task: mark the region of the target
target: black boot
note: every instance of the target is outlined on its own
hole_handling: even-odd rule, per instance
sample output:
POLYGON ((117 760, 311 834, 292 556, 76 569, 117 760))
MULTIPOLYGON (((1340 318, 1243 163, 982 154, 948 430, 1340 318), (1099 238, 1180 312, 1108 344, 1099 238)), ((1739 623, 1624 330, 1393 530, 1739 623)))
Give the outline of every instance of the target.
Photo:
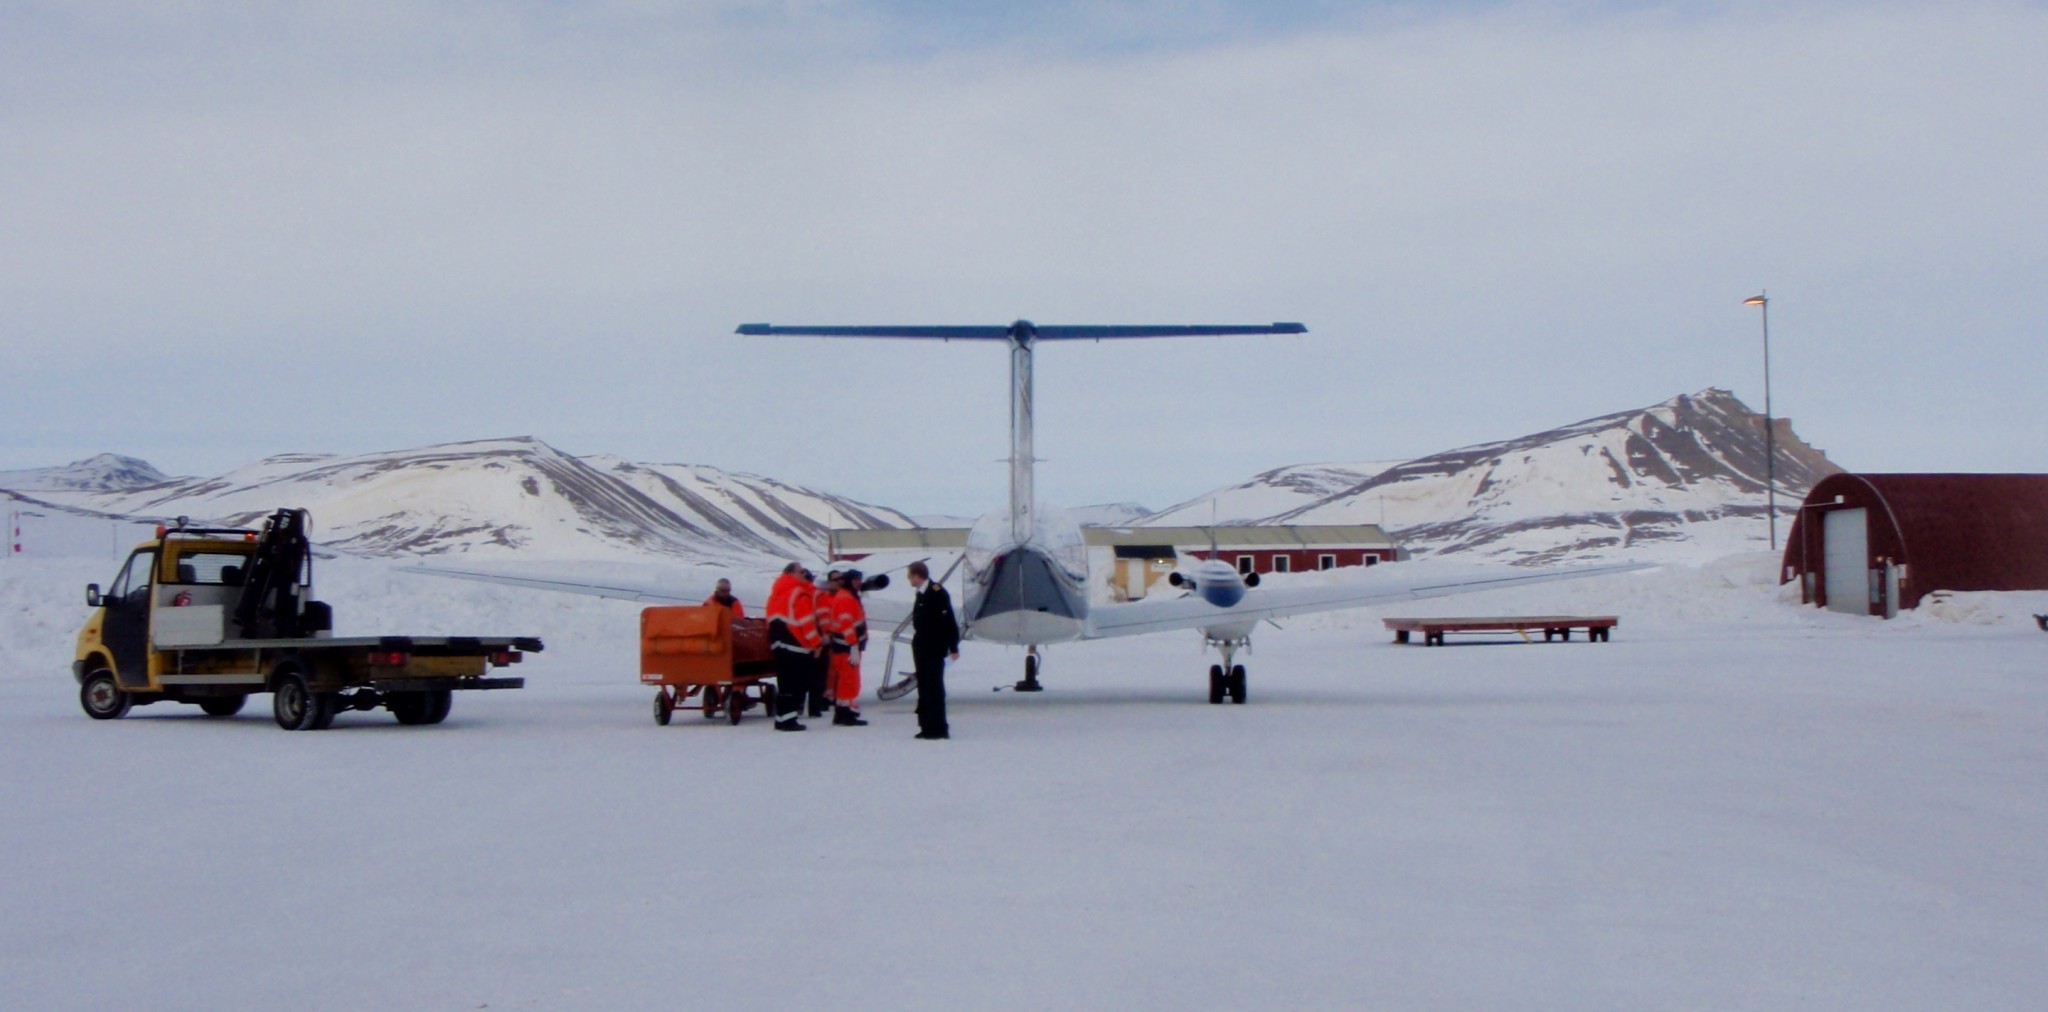
POLYGON ((832 723, 836 726, 867 726, 869 722, 862 718, 857 710, 844 706, 836 706, 832 723))
POLYGON ((774 729, 778 731, 807 731, 806 725, 798 722, 796 715, 792 714, 788 717, 777 721, 774 725, 774 729))

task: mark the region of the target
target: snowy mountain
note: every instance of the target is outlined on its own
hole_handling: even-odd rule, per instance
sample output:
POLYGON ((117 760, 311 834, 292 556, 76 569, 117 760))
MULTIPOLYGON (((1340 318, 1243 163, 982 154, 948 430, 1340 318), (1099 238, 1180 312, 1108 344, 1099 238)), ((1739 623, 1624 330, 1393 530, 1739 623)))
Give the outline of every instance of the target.
MULTIPOLYGON (((706 562, 818 555, 829 527, 911 527, 917 522, 901 513, 768 478, 697 465, 636 463, 613 456, 572 457, 532 438, 514 438, 352 456, 284 455, 214 478, 168 478, 145 462, 107 454, 60 468, 0 473, 0 488, 23 493, 25 503, 119 518, 190 517, 242 526, 285 504, 312 508, 319 540, 333 548, 371 557, 514 552, 540 558, 674 557, 706 562)), ((1406 461, 1299 465, 1275 469, 1151 515, 1130 502, 1071 510, 1079 522, 1096 525, 1317 524, 1381 523, 1417 553, 1467 553, 1528 562, 1643 554, 1683 557, 1751 550, 1764 538, 1763 420, 1726 390, 1710 389, 1649 407, 1606 415, 1535 434, 1406 461)), ((1815 480, 1838 469, 1780 420, 1777 437, 1780 510, 1788 515, 1815 480)))
POLYGON ((161 483, 170 479, 147 462, 135 458, 106 453, 58 467, 0 472, 0 489, 29 493, 56 491, 112 491, 132 489, 161 483))
MULTIPOLYGON (((1726 390, 1710 389, 1641 409, 1605 415, 1519 438, 1452 450, 1385 468, 1362 480, 1314 498, 1316 472, 1284 467, 1214 495, 1222 522, 1313 524, 1381 523, 1417 553, 1470 553, 1529 563, 1607 557, 1622 549, 1688 555, 1748 550, 1765 537, 1766 494, 1763 419, 1726 390), (1266 506, 1291 499, 1296 503, 1277 510, 1266 506)), ((1776 437, 1780 513, 1789 516, 1814 481, 1840 469, 1794 434, 1787 420, 1778 419, 1776 437)), ((1147 523, 1204 521, 1209 496, 1150 518, 1147 523)))
POLYGON ((318 540, 333 548, 368 556, 519 552, 528 557, 624 557, 654 555, 713 561, 742 557, 816 555, 830 527, 904 526, 910 521, 901 514, 771 479, 693 465, 632 463, 613 457, 575 458, 533 438, 513 438, 350 456, 284 454, 218 477, 168 479, 118 490, 62 489, 39 493, 44 501, 109 515, 160 518, 184 515, 233 526, 249 525, 281 505, 310 507, 318 540))
MULTIPOLYGON (((1275 523, 1375 523, 1381 515, 1412 548, 1442 554, 1473 552, 1531 562, 1597 557, 1646 546, 1733 552, 1762 537, 1766 495, 1763 419, 1726 390, 1711 389, 1638 410, 1614 413, 1516 439, 1458 449, 1411 461, 1317 503, 1275 516, 1275 523)), ((1816 480, 1839 469, 1802 441, 1781 418, 1776 438, 1780 509, 1789 514, 1816 480)))
POLYGON ((1242 483, 1222 488, 1134 521, 1142 526, 1201 526, 1213 524, 1247 524, 1322 501, 1357 486, 1402 462, 1381 461, 1358 463, 1335 463, 1294 465, 1266 471, 1242 483))
POLYGON ((1119 502, 1071 508, 1064 510, 1075 523, 1084 527, 1112 527, 1127 526, 1150 515, 1152 511, 1143 505, 1132 502, 1119 502))

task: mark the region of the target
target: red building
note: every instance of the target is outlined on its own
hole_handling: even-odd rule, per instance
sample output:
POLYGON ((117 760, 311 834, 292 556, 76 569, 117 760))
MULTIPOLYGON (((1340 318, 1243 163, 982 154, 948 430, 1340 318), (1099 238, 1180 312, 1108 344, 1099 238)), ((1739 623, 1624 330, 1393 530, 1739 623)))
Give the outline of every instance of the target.
POLYGON ((1888 615, 1917 606, 1926 594, 1937 590, 1992 591, 2048 589, 2048 474, 1867 474, 1839 473, 1816 483, 1798 512, 1785 547, 1780 582, 1800 581, 1803 601, 1850 614, 1888 615))
POLYGON ((1248 526, 1163 529, 1174 533, 1185 554, 1199 559, 1219 558, 1236 566, 1241 574, 1317 571, 1343 567, 1374 565, 1403 558, 1403 549, 1376 525, 1284 526, 1248 526))

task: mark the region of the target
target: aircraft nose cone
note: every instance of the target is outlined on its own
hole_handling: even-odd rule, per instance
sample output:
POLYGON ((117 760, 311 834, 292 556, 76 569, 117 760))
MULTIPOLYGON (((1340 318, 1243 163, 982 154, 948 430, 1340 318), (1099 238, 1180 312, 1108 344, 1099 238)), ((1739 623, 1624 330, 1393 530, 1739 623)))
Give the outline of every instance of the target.
POLYGON ((1245 597, 1246 589, 1241 583, 1234 581, 1227 582, 1205 583, 1201 589, 1201 596, 1212 605, 1224 608, 1234 607, 1245 597))

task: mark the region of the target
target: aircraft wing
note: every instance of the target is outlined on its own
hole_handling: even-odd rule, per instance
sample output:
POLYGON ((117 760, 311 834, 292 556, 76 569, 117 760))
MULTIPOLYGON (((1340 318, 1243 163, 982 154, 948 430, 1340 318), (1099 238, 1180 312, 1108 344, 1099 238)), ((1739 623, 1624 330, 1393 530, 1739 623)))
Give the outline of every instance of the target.
POLYGON ((1423 599, 1653 568, 1641 563, 1599 565, 1518 571, 1505 567, 1436 567, 1426 562, 1407 562, 1375 567, 1359 578, 1335 583, 1250 589, 1235 607, 1221 608, 1198 596, 1095 606, 1091 611, 1088 639, 1115 637, 1202 628, 1423 599))
MULTIPOLYGON (((719 576, 716 572, 617 565, 566 562, 560 563, 478 564, 467 566, 405 566, 402 571, 418 574, 636 602, 650 605, 701 604, 711 593, 719 576)), ((734 592, 749 609, 758 609, 765 601, 765 583, 753 594, 736 579, 734 592)))
MULTIPOLYGON (((748 573, 729 574, 712 568, 695 569, 643 564, 553 563, 476 564, 469 566, 406 566, 403 572, 634 602, 647 605, 700 605, 709 597, 718 579, 730 578, 736 595, 751 616, 762 615, 773 576, 748 573)), ((871 638, 883 634, 909 616, 911 603, 870 594, 863 597, 871 638)))

